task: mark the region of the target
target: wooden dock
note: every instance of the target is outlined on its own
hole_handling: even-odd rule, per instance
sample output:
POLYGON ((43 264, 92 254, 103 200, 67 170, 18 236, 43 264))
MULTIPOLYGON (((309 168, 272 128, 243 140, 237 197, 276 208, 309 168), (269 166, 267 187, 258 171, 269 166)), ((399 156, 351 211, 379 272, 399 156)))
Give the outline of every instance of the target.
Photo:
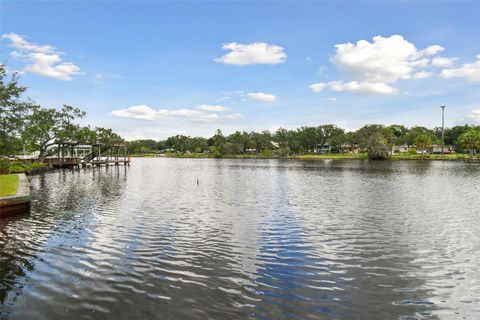
POLYGON ((126 166, 129 166, 131 161, 122 159, 123 160, 117 159, 113 159, 108 160, 93 160, 88 163, 82 163, 82 167, 83 165, 84 167, 89 164, 93 165, 94 166, 99 166, 103 165, 107 166, 112 165, 118 165, 122 164, 126 166))
POLYGON ((99 159, 88 161, 84 161, 81 159, 63 159, 59 160, 55 158, 51 159, 46 159, 46 163, 51 166, 55 168, 67 168, 84 167, 99 166, 106 165, 104 166, 115 165, 115 166, 122 165, 129 166, 131 161, 130 159, 123 159, 125 158, 117 159, 99 159))

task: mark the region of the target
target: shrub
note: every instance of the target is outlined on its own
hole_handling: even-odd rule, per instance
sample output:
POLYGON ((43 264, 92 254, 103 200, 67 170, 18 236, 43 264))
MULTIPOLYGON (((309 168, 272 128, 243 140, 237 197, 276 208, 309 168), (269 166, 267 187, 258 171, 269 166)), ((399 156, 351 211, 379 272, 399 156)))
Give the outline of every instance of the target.
POLYGON ((264 149, 261 153, 263 157, 272 157, 272 150, 268 149, 264 149))
POLYGON ((0 159, 0 174, 9 174, 10 172, 10 168, 11 164, 9 159, 7 157, 3 157, 1 158, 0 159))

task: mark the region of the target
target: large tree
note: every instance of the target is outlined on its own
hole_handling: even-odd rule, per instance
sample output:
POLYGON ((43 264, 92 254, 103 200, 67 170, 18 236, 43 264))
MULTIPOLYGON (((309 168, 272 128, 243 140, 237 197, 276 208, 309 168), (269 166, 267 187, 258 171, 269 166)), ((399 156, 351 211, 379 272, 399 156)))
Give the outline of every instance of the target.
POLYGON ((420 150, 421 150, 423 159, 427 150, 432 146, 433 142, 433 140, 432 135, 431 135, 427 133, 423 133, 419 135, 418 135, 413 142, 417 149, 420 150))
POLYGON ((472 156, 475 152, 480 150, 480 130, 475 129, 471 129, 461 134, 458 139, 459 144, 463 149, 468 150, 472 156))
POLYGON ((22 130, 24 118, 33 103, 27 100, 22 100, 22 94, 26 91, 26 87, 20 86, 18 83, 18 77, 15 73, 11 77, 7 77, 7 69, 5 64, 0 64, 0 155, 8 155, 14 153, 19 147, 21 143, 19 137, 21 130, 22 130))
POLYGON ((393 135, 390 129, 386 128, 382 125, 375 124, 371 124, 363 127, 356 131, 353 137, 358 143, 361 148, 367 149, 368 157, 373 160, 384 160, 390 158, 391 143, 393 135))
POLYGON ((29 146, 31 150, 39 152, 38 159, 39 162, 44 161, 48 150, 60 140, 72 139, 74 137, 74 133, 79 127, 73 124, 73 120, 84 117, 85 113, 77 108, 71 106, 65 105, 59 110, 52 108, 44 108, 37 105, 32 106, 32 112, 25 119, 25 128, 22 134, 22 140, 29 146))

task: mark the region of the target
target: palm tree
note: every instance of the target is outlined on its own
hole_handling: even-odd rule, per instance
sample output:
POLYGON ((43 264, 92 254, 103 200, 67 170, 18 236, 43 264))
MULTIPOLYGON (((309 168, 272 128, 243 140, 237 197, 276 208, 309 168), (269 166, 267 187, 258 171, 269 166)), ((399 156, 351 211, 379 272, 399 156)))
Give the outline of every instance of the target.
POLYGON ((421 134, 415 138, 414 143, 417 149, 418 151, 418 149, 422 151, 422 159, 424 159, 426 150, 430 148, 432 144, 432 138, 430 135, 423 133, 425 134, 421 134))
POLYGON ((470 155, 474 155, 475 151, 480 149, 480 131, 474 129, 470 129, 459 136, 458 141, 458 142, 463 149, 465 149, 469 150, 470 155))

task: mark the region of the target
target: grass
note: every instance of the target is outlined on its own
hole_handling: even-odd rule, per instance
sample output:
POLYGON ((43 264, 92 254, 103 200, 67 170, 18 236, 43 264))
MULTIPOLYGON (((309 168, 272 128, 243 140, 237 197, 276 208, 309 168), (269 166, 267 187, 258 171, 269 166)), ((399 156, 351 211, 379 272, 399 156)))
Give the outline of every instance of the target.
POLYGON ((349 154, 304 154, 296 156, 295 155, 295 159, 306 160, 321 160, 325 159, 336 160, 357 160, 368 159, 368 157, 366 153, 362 153, 356 154, 351 153, 349 154))
POLYGON ((465 154, 443 154, 445 155, 437 154, 428 154, 424 155, 420 154, 398 153, 400 154, 395 154, 390 158, 393 160, 466 160, 470 157, 469 156, 465 154))
POLYGON ((15 174, 11 174, 9 175, 0 175, 0 196, 8 196, 15 195, 17 191, 18 185, 18 176, 15 174))
MULTIPOLYGON (((368 159, 367 153, 354 154, 352 153, 348 153, 344 154, 304 154, 292 155, 282 158, 287 159, 312 160, 323 160, 327 159, 334 160, 363 160, 368 159)), ((466 154, 447 154, 443 155, 437 154, 428 154, 424 155, 420 154, 401 153, 391 155, 390 160, 453 160, 467 160, 470 156, 466 154)), ((215 153, 188 153, 184 154, 170 153, 165 153, 164 156, 171 158, 215 158, 215 153)), ((277 156, 257 154, 245 154, 241 155, 223 155, 222 158, 235 159, 266 159, 281 158, 277 156)), ((132 157, 155 157, 154 153, 132 155, 132 157)))

